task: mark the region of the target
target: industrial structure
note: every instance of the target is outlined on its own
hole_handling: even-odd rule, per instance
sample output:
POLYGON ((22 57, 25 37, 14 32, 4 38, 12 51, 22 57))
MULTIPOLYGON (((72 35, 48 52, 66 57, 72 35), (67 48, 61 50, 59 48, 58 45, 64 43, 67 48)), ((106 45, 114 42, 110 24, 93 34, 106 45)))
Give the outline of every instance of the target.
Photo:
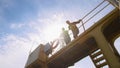
MULTIPOLYGON (((115 9, 113 10, 108 14, 101 19, 96 23, 93 25, 88 29, 87 29, 75 39, 71 41, 68 45, 61 49, 56 53, 50 57, 47 56, 44 52, 44 46, 39 46, 30 54, 27 62, 25 68, 66 68, 72 65, 78 61, 79 61, 85 57, 89 55, 94 64, 96 68, 101 68, 105 66, 107 66, 109 68, 120 68, 120 56, 115 47, 114 48, 114 43, 115 39, 119 37, 120 35, 120 11, 119 0, 106 0, 110 2, 108 3, 111 4, 115 6, 115 9)), ((83 22, 83 25, 81 27, 85 25, 84 24, 87 22, 83 22)))

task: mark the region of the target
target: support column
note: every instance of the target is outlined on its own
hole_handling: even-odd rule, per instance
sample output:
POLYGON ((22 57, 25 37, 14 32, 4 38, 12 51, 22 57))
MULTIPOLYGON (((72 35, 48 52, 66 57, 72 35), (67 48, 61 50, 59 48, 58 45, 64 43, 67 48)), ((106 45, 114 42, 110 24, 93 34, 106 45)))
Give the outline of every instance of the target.
POLYGON ((44 51, 44 45, 41 45, 40 52, 40 57, 39 58, 41 61, 40 66, 41 64, 41 68, 48 68, 47 63, 47 58, 48 58, 44 51))
POLYGON ((98 45, 98 46, 102 51, 104 55, 106 60, 107 60, 108 64, 110 67, 111 68, 120 68, 120 63, 116 56, 115 55, 110 45, 107 41, 104 36, 100 30, 101 29, 97 29, 94 33, 94 36, 98 45))
POLYGON ((47 63, 42 63, 41 66, 41 68, 48 68, 47 63))

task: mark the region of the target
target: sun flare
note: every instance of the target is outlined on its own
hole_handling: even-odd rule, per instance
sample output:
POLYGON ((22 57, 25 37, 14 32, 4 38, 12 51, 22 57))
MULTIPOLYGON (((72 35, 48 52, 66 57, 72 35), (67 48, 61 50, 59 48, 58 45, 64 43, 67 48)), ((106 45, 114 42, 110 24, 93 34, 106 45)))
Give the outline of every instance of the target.
POLYGON ((56 24, 52 24, 51 25, 50 24, 48 28, 47 26, 45 30, 44 31, 45 36, 44 34, 45 37, 45 40, 48 41, 52 41, 59 38, 59 34, 60 36, 62 26, 60 26, 56 24))

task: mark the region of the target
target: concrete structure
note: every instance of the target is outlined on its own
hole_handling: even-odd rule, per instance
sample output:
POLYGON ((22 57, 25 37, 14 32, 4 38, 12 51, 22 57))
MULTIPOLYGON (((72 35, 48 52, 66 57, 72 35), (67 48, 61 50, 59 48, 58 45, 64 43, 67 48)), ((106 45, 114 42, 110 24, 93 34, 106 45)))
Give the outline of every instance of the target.
POLYGON ((116 9, 113 11, 108 15, 101 20, 97 23, 93 25, 90 29, 87 30, 76 39, 72 41, 69 45, 65 47, 50 58, 49 58, 47 62, 48 66, 48 68, 65 68, 72 65, 76 62, 80 60, 89 55, 90 55, 97 50, 99 49, 102 51, 99 51, 97 55, 93 57, 100 56, 98 55, 103 54, 103 59, 99 58, 97 58, 101 60, 97 61, 99 62, 103 60, 104 59, 106 60, 105 63, 104 63, 100 65, 98 64, 97 66, 96 62, 94 62, 96 66, 96 67, 98 66, 98 68, 103 67, 101 66, 107 65, 111 68, 120 68, 120 60, 119 62, 120 56, 119 58, 115 52, 116 52, 113 48, 112 49, 113 45, 111 45, 111 41, 113 44, 113 40, 118 36, 120 36, 120 28, 119 15, 119 11, 120 10, 116 9))
POLYGON ((71 42, 66 46, 56 53, 49 58, 46 56, 42 49, 44 49, 45 48, 41 46, 36 49, 29 57, 25 68, 66 68, 72 65, 74 65, 74 63, 82 59, 87 56, 90 56, 92 60, 96 67, 96 68, 100 68, 106 66, 106 65, 110 68, 120 68, 120 56, 114 46, 114 42, 116 38, 120 36, 120 15, 118 7, 117 9, 116 7, 113 11, 104 17, 84 32, 78 37, 71 42))
POLYGON ((41 43, 29 56, 28 60, 26 64, 26 67, 24 68, 47 68, 46 62, 47 60, 47 58, 46 53, 45 55, 43 48, 44 50, 44 47, 41 43))
MULTIPOLYGON (((120 29, 119 10, 116 8, 109 14, 95 24, 90 28, 83 33, 77 38, 71 42, 68 46, 65 47, 49 58, 46 58, 45 54, 44 56, 44 52, 40 51, 40 47, 37 48, 29 57, 28 63, 26 64, 26 68, 45 68, 44 65, 49 68, 67 68, 67 67, 72 65, 76 62, 80 60, 89 55, 91 55, 90 56, 94 63, 97 68, 103 67, 103 66, 107 65, 111 68, 120 68, 120 57, 119 55, 114 48, 113 43, 116 37, 120 36, 120 29), (94 58, 100 55, 101 53, 103 56, 94 60, 94 58), (99 51, 94 56, 93 54, 96 50, 101 50, 99 51), (104 60, 106 61, 100 64, 98 64, 96 63, 101 61, 104 60), (39 56, 40 55, 42 56, 39 56)), ((41 48, 42 50, 42 47, 41 48)))

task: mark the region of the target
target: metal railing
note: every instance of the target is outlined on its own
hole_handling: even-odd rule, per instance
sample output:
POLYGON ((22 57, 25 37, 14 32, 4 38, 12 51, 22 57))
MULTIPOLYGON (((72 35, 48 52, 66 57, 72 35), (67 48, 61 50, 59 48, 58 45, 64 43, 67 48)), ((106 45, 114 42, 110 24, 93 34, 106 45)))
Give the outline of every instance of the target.
POLYGON ((86 29, 84 25, 93 18, 103 10, 108 6, 110 5, 109 1, 108 4, 107 4, 103 7, 100 9, 98 10, 100 11, 98 11, 93 15, 85 21, 83 21, 86 17, 87 17, 99 7, 106 2, 104 1, 106 0, 104 0, 100 3, 88 13, 80 19, 83 20, 81 21, 81 25, 77 28, 79 28, 83 27, 84 32, 86 29))
POLYGON ((108 6, 111 4, 109 3, 102 8, 93 15, 88 19, 84 22, 83 23, 83 18, 84 19, 88 16, 96 9, 105 2, 105 0, 103 1, 92 10, 88 13, 81 19, 82 21, 81 23, 83 24, 78 27, 79 28, 83 27, 83 28, 85 32, 85 28, 84 24, 85 24, 94 17, 98 14, 108 6))

